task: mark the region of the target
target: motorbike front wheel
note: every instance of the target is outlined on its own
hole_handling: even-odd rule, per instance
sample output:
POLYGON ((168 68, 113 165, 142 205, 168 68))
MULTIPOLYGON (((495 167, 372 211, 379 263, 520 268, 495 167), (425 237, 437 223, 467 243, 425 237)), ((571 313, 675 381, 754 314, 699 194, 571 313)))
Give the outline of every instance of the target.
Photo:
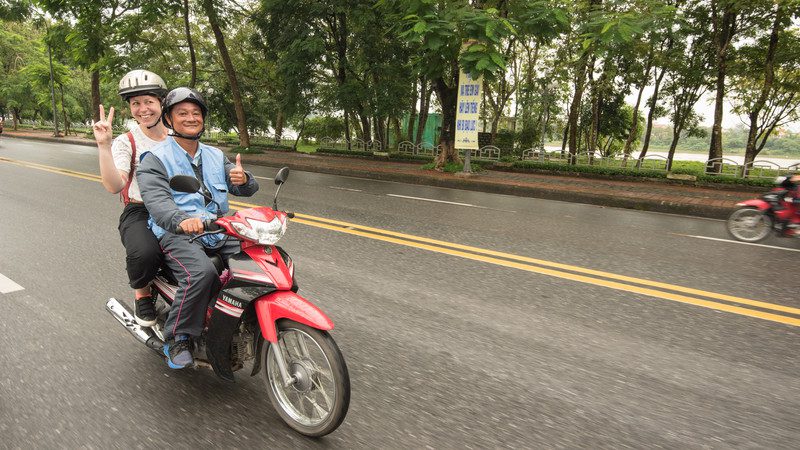
POLYGON ((731 236, 738 240, 746 242, 757 242, 766 238, 770 233, 773 227, 773 219, 763 211, 753 207, 744 207, 736 210, 730 215, 726 223, 727 230, 731 236))
POLYGON ((343 357, 337 345, 328 333, 290 320, 284 319, 277 322, 277 331, 288 370, 294 381, 287 386, 283 381, 275 354, 278 346, 268 344, 262 354, 268 394, 271 402, 282 418, 289 426, 304 435, 315 437, 323 436, 335 430, 343 421, 348 410, 350 395, 350 384, 348 371, 343 357))

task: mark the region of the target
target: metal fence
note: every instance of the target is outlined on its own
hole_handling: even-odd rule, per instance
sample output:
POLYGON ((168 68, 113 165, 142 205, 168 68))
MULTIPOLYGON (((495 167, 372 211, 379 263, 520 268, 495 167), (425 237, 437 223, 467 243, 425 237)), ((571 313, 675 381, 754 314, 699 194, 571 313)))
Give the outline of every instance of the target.
MULTIPOLYGON (((566 151, 548 151, 537 148, 528 148, 514 156, 507 156, 503 159, 589 166, 623 168, 638 171, 646 171, 667 172, 668 158, 661 155, 651 155, 640 158, 608 157, 596 152, 583 152, 573 155, 566 151)), ((710 174, 744 178, 770 178, 800 171, 800 163, 785 167, 771 161, 757 160, 745 165, 728 158, 718 158, 705 161, 705 173, 710 174)), ((433 158, 439 155, 442 149, 441 145, 435 146, 429 143, 415 144, 409 141, 401 141, 395 146, 397 153, 414 156, 433 158)), ((500 161, 503 151, 496 146, 488 145, 472 151, 471 158, 480 161, 500 161)), ((373 151, 380 151, 380 143, 371 141, 365 142, 359 138, 350 141, 350 150, 373 151)), ((320 141, 322 148, 347 149, 347 141, 331 138, 325 138, 320 141)), ((459 150, 459 154, 464 157, 464 150, 459 150)))

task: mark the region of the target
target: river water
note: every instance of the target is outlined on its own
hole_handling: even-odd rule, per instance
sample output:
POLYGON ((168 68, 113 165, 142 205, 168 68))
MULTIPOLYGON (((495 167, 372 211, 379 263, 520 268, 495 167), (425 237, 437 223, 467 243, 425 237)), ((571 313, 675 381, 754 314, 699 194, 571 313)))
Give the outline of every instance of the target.
MULTIPOLYGON (((765 155, 756 157, 756 161, 764 161, 776 164, 784 169, 795 164, 800 164, 800 159, 785 158, 768 156, 765 155)), ((707 161, 707 154, 699 153, 675 153, 674 160, 679 161, 694 161, 703 162, 707 161)), ((738 164, 743 164, 744 160, 744 155, 723 155, 726 160, 730 160, 738 164)), ((647 156, 658 156, 667 157, 668 152, 648 151, 647 156)), ((546 146, 546 151, 561 151, 561 146, 546 146)), ((633 153, 632 156, 638 158, 638 153, 633 153)))
MULTIPOLYGON (((755 161, 767 161, 778 165, 783 168, 800 163, 800 159, 794 159, 766 156, 758 156, 755 161)), ((674 160, 679 161, 695 161, 704 162, 708 159, 707 154, 695 153, 675 153, 674 160)), ((723 157, 728 160, 732 160, 738 164, 743 164, 744 160, 744 155, 734 155, 726 156, 723 152, 723 157)), ((647 156, 659 155, 659 156, 667 157, 668 152, 658 152, 648 151, 647 156)))

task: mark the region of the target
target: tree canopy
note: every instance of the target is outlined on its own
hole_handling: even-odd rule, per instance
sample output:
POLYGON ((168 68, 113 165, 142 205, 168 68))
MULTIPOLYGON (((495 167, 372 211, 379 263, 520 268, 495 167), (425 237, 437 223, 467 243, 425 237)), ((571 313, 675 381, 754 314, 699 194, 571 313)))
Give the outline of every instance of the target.
POLYGON ((647 153, 656 119, 671 121, 670 160, 682 139, 703 134, 697 105, 706 94, 718 104, 710 134, 709 157, 721 155, 721 104, 729 103, 748 127, 747 159, 752 160, 782 128, 797 120, 800 40, 795 22, 800 12, 799 0, 754 1, 714 0, 330 0, 268 0, 237 2, 226 0, 139 0, 124 2, 105 0, 0 0, 0 114, 18 122, 58 120, 62 124, 85 124, 93 119, 101 102, 125 109, 115 92, 118 79, 130 69, 145 68, 160 74, 171 87, 193 85, 206 96, 211 106, 210 129, 236 132, 243 147, 250 146, 250 135, 280 140, 288 135, 319 142, 326 137, 370 150, 386 150, 406 140, 423 144, 421 134, 431 113, 439 113, 435 140, 424 145, 439 146, 442 163, 459 157, 453 141, 459 69, 483 78, 485 132, 498 142, 510 133, 512 137, 504 151, 515 153, 558 140, 571 154, 628 155, 637 149, 647 153), (48 48, 52 55, 52 83, 48 48))

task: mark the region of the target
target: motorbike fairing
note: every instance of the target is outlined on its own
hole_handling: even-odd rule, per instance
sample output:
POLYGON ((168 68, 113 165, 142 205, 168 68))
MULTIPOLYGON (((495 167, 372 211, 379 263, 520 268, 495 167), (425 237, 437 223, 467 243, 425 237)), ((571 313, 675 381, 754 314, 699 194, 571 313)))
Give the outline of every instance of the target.
POLYGON ((294 292, 290 291, 276 291, 259 298, 254 301, 255 312, 257 316, 263 337, 271 343, 277 342, 277 334, 275 322, 280 319, 285 318, 325 331, 333 329, 333 322, 318 308, 310 302, 294 292))
POLYGON ((760 210, 765 210, 769 209, 771 205, 767 202, 763 200, 759 199, 753 199, 737 203, 737 206, 745 206, 758 208, 760 210))

